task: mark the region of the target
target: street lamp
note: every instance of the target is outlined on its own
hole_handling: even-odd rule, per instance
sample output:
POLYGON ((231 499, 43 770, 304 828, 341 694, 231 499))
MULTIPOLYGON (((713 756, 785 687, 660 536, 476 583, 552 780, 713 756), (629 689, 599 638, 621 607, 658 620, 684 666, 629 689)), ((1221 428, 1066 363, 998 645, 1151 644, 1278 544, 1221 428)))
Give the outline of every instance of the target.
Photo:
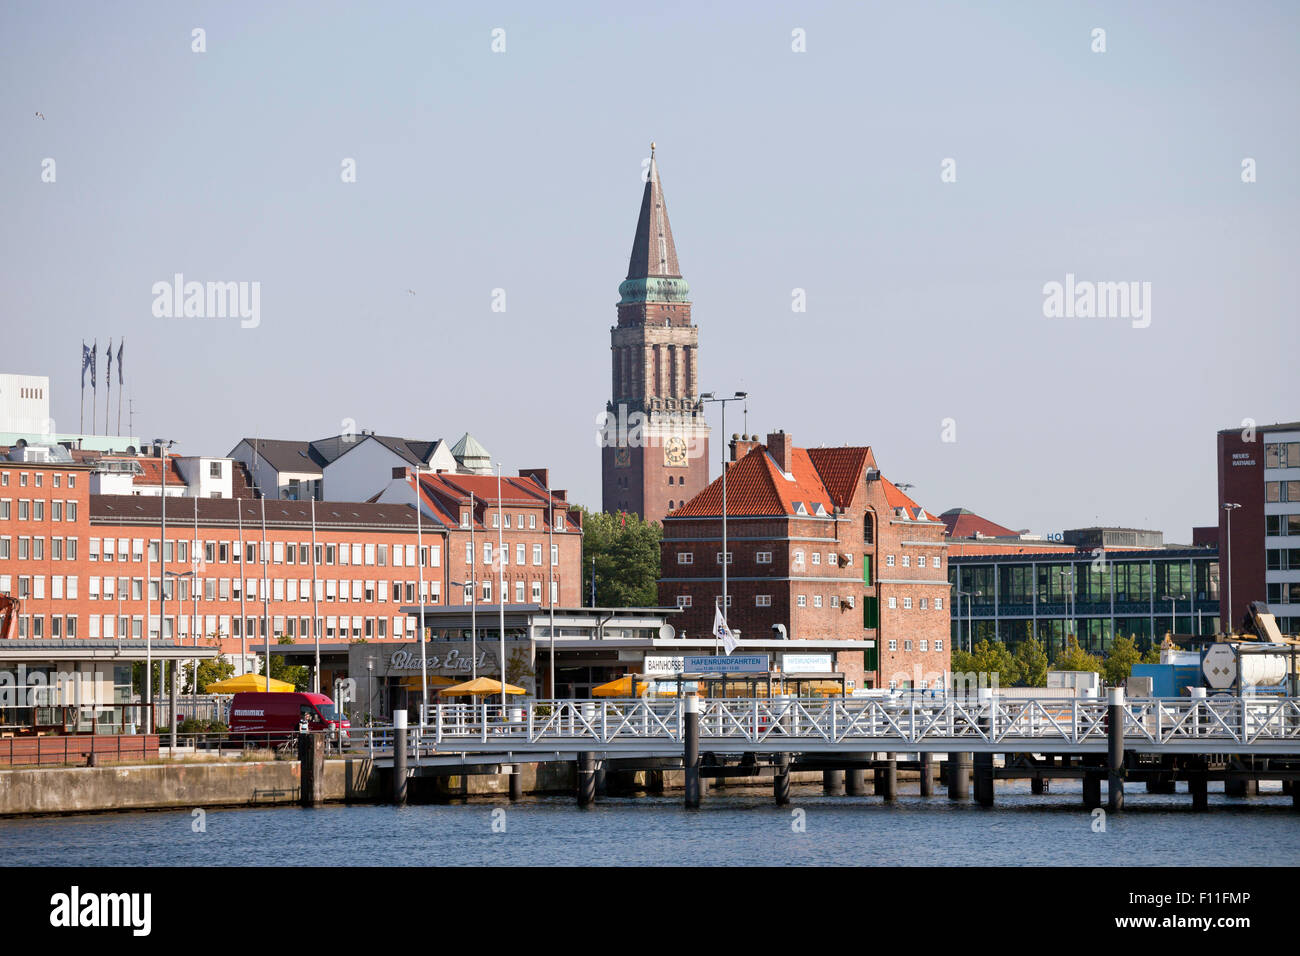
POLYGON ((713 392, 701 393, 698 400, 702 403, 717 403, 721 405, 722 457, 722 593, 721 601, 722 616, 725 623, 728 610, 728 560, 727 537, 727 446, 725 422, 725 414, 726 404, 730 401, 742 401, 748 398, 746 392, 737 391, 731 398, 719 398, 713 392))
POLYGON ((1234 617, 1234 611, 1232 601, 1232 555, 1231 516, 1233 511, 1242 507, 1239 503, 1226 502, 1221 505, 1227 515, 1227 553, 1228 559, 1226 571, 1228 604, 1227 611, 1227 632, 1230 636, 1235 628, 1234 617))
POLYGON ((1074 612, 1075 608, 1074 601, 1075 596, 1074 575, 1074 567, 1072 563, 1067 571, 1058 571, 1057 573, 1063 580, 1068 576, 1070 585, 1067 597, 1068 619, 1066 623, 1067 640, 1074 623, 1074 612))
MULTIPOLYGON (((193 589, 199 580, 194 570, 184 572, 165 571, 165 576, 175 579, 190 578, 194 579, 191 583, 195 609, 193 617, 197 618, 197 594, 193 589)), ((193 693, 197 694, 198 657, 194 661, 194 682, 195 688, 193 693)), ((177 595, 178 607, 183 607, 180 603, 181 599, 178 586, 177 595)), ((198 637, 194 635, 194 646, 198 648, 198 637)), ((190 626, 193 631, 193 619, 190 626)), ((172 664, 176 666, 177 661, 172 664)), ((178 611, 178 621, 180 616, 178 611)))
MULTIPOLYGON (((165 553, 166 539, 166 480, 168 461, 168 452, 176 441, 154 438, 154 446, 162 449, 161 468, 161 525, 159 585, 160 597, 160 641, 165 637, 165 593, 166 559, 165 553)), ((152 703, 152 669, 151 662, 147 672, 146 689, 152 703)), ((171 723, 174 731, 176 722, 172 714, 171 723)), ((149 623, 146 618, 145 627, 147 635, 149 630, 149 623)), ((172 667, 176 666, 173 660, 172 667)), ((160 680, 162 672, 160 668, 160 680)))
POLYGON ((1171 625, 1170 632, 1171 638, 1176 629, 1176 600, 1187 598, 1189 595, 1178 595, 1177 597, 1170 595, 1164 595, 1161 599, 1170 601, 1171 605, 1171 625))
MULTIPOLYGON (((968 599, 966 603, 968 620, 968 642, 967 653, 973 652, 973 638, 972 601, 970 600, 973 596, 982 594, 982 591, 978 591, 970 592, 957 589, 953 583, 949 585, 954 588, 956 594, 960 597, 965 597, 968 599)), ((960 617, 960 609, 958 612, 958 625, 960 617)))

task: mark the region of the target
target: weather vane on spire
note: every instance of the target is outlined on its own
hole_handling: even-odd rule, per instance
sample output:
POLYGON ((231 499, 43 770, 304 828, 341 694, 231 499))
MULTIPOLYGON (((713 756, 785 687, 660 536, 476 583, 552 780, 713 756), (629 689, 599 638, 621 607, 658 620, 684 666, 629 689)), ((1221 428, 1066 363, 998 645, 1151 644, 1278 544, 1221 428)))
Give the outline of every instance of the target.
POLYGON ((653 140, 650 145, 652 156, 652 158, 655 151, 655 143, 653 140))

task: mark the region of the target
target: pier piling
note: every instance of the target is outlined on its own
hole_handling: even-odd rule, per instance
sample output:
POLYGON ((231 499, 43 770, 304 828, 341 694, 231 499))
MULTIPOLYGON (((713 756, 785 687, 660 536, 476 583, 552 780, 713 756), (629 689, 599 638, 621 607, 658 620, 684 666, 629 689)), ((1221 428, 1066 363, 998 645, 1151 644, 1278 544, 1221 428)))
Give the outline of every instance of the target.
POLYGON ((823 777, 823 792, 827 795, 842 795, 845 791, 844 771, 840 770, 824 770, 822 775, 823 777))
POLYGON ((790 755, 786 753, 780 753, 775 756, 775 773, 773 779, 774 798, 776 805, 781 806, 788 805, 790 800, 790 755))
POLYGON ((1101 779, 1098 773, 1087 773, 1082 780, 1083 802, 1085 809, 1090 811, 1101 806, 1101 779))
POLYGON ((919 753, 920 785, 920 795, 924 797, 932 796, 934 787, 933 766, 933 756, 928 752, 919 753))
POLYGON ((1108 808, 1112 813, 1122 810, 1124 802, 1124 724, 1125 696, 1123 688, 1114 688, 1109 691, 1107 716, 1108 746, 1108 808))
POLYGON ((324 799, 324 766, 325 746, 324 733, 298 733, 298 757, 300 768, 300 782, 299 801, 301 806, 320 806, 324 799))
POLYGON ((509 791, 509 800, 516 801, 522 798, 523 794, 523 779, 520 765, 513 765, 509 767, 508 785, 509 791))
POLYGON ((975 801, 981 806, 988 807, 994 806, 994 766, 993 753, 974 753, 973 766, 974 788, 975 801))
POLYGON ((892 802, 896 800, 898 795, 896 754, 887 752, 885 765, 881 770, 883 787, 882 796, 886 802, 892 802))
POLYGON ((577 800, 579 806, 588 806, 594 803, 596 796, 595 765, 594 755, 590 752, 582 752, 577 755, 577 800))
POLYGON ((1206 774, 1202 770, 1191 774, 1188 781, 1188 787, 1192 800, 1194 810, 1206 810, 1208 806, 1208 783, 1206 774))
POLYGON ((865 770, 858 768, 855 768, 845 771, 845 793, 850 796, 859 796, 864 795, 866 791, 865 770))
POLYGON ((403 709, 393 710, 393 760, 392 803, 396 806, 405 806, 407 799, 408 774, 407 769, 407 711, 403 709))
POLYGON ((699 743, 699 698, 695 696, 685 697, 683 708, 684 746, 683 766, 684 770, 684 803, 686 808, 699 808, 701 792, 699 743))
POLYGON ((950 755, 948 779, 948 795, 951 800, 966 800, 969 795, 969 788, 972 765, 972 754, 968 752, 962 752, 954 755, 950 755))

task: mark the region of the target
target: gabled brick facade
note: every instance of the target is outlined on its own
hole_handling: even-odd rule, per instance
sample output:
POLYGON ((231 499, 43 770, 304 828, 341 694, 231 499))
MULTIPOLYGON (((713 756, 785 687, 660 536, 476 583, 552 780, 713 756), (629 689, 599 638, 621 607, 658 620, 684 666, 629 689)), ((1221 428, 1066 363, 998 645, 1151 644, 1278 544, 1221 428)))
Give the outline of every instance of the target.
MULTIPOLYGON (((877 642, 875 648, 836 652, 836 666, 858 687, 937 685, 949 668, 949 612, 944 525, 880 475, 870 448, 798 449, 787 434, 770 434, 765 445, 751 440, 734 442, 728 471, 727 508, 729 625, 744 638, 772 638, 774 625, 782 625, 791 642, 815 638, 877 642)), ((715 601, 722 595, 721 534, 721 477, 664 521, 659 599, 664 606, 686 605, 677 627, 689 637, 705 637, 711 632, 715 601)))

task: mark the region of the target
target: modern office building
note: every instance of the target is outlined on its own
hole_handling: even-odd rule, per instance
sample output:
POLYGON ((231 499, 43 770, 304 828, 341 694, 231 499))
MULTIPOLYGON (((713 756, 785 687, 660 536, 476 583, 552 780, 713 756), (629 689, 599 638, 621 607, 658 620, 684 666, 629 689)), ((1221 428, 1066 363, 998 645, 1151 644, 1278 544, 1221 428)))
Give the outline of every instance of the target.
POLYGON ((1222 627, 1241 630, 1249 603, 1265 601, 1284 635, 1300 632, 1300 422, 1223 430, 1217 436, 1218 480, 1218 538, 1225 566, 1225 600, 1222 627))
POLYGON ((1064 648, 1066 635, 1076 635, 1082 648, 1096 654, 1107 652, 1116 636, 1134 636, 1143 648, 1159 643, 1165 633, 1213 635, 1219 628, 1219 569, 1217 551, 1212 548, 1149 548, 1141 550, 1071 550, 950 554, 948 573, 953 593, 951 636, 955 646, 966 648, 984 639, 1002 640, 1011 648, 1030 636, 1037 637, 1052 658, 1064 648))

